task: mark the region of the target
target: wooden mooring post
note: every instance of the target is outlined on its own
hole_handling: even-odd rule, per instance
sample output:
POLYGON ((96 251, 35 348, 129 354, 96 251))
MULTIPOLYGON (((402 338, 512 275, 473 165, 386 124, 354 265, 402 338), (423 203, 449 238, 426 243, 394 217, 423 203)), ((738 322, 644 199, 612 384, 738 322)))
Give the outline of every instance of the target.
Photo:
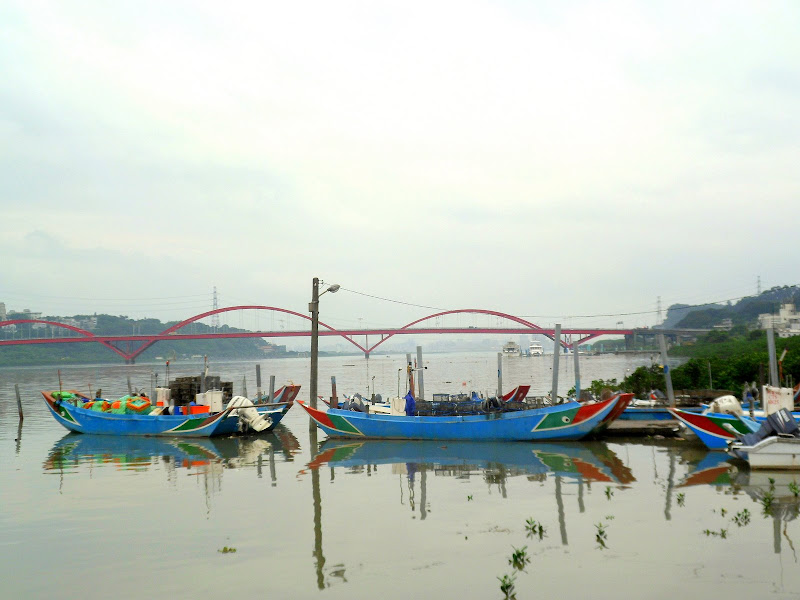
POLYGON ((275 398, 275 377, 274 375, 270 375, 269 394, 269 400, 268 398, 269 403, 273 403, 275 398))
POLYGON ((257 398, 257 402, 261 402, 262 398, 261 383, 261 371, 260 364, 256 364, 256 376, 257 398))
POLYGON ((502 353, 498 351, 497 356, 497 389, 496 396, 498 399, 502 398, 503 391, 502 370, 502 353))

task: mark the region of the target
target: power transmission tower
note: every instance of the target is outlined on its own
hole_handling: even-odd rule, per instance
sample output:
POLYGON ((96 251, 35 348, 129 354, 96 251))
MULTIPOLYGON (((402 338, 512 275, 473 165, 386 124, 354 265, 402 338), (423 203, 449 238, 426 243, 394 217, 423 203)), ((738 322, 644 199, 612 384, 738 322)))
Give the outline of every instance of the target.
POLYGON ((760 276, 757 276, 757 295, 760 295, 761 293, 761 285, 760 276))
POLYGON ((657 315, 658 323, 661 324, 662 322, 662 311, 661 298, 659 295, 657 298, 657 315))
MULTIPOLYGON (((219 315, 215 313, 212 317, 212 328, 215 333, 219 326, 219 315)), ((218 307, 218 302, 217 289, 215 285, 213 288, 213 310, 217 310, 219 306, 218 307)))

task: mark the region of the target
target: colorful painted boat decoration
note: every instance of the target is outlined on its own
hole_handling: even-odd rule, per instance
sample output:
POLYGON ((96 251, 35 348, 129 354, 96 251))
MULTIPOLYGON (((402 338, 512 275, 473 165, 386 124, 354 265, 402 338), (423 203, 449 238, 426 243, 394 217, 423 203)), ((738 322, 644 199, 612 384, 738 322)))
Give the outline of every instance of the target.
POLYGON ((689 412, 681 409, 669 408, 668 411, 680 422, 687 426, 710 450, 726 450, 728 441, 735 440, 737 433, 742 434, 750 433, 749 427, 735 415, 720 413, 711 413, 701 414, 689 412))
POLYGON ((264 431, 269 432, 273 430, 291 408, 300 390, 301 385, 286 385, 278 389, 275 393, 273 398, 273 402, 269 403, 269 395, 262 395, 261 400, 255 403, 254 406, 259 413, 268 415, 272 420, 272 424, 264 431))
MULTIPOLYGON (((670 413, 668 407, 628 406, 618 418, 619 421, 668 421, 677 422, 675 416, 670 413)), ((701 413, 706 407, 694 407, 681 409, 686 412, 701 413)))
POLYGON ((347 440, 327 439, 321 444, 320 453, 307 465, 312 470, 325 466, 349 468, 370 465, 402 464, 419 466, 423 464, 464 469, 490 469, 499 465, 519 475, 535 475, 550 474, 584 480, 608 483, 625 483, 629 481, 620 481, 608 463, 609 449, 599 442, 565 444, 550 442, 531 444, 521 444, 513 442, 501 442, 491 443, 468 441, 451 441, 445 444, 440 441, 365 440, 347 440))
POLYGON ((596 435, 601 433, 607 429, 609 425, 619 418, 624 412, 634 398, 634 393, 617 393, 618 402, 612 411, 611 410, 592 433, 596 435))
MULTIPOLYGON (((92 410, 80 407, 64 399, 61 391, 42 391, 46 405, 57 422, 69 430, 81 433, 119 435, 165 436, 204 437, 237 433, 239 426, 239 416, 230 416, 232 407, 215 414, 204 413, 186 416, 181 415, 121 414, 92 410)), ((96 401, 74 391, 70 391, 76 402, 83 404, 96 401)))
POLYGON ((447 416, 399 416, 330 409, 326 412, 308 407, 301 401, 297 402, 329 437, 394 439, 493 441, 579 440, 589 434, 615 409, 619 400, 617 395, 603 402, 582 405, 576 402, 569 402, 549 407, 503 412, 491 412, 483 414, 447 416))
MULTIPOLYGON (((763 413, 755 415, 755 425, 750 418, 745 416, 741 418, 735 415, 720 413, 695 414, 685 410, 669 408, 669 410, 678 420, 689 428, 710 450, 727 450, 728 442, 737 440, 737 434, 744 435, 751 433, 766 419, 763 413)), ((791 412, 792 416, 796 421, 800 421, 800 412, 791 412)))

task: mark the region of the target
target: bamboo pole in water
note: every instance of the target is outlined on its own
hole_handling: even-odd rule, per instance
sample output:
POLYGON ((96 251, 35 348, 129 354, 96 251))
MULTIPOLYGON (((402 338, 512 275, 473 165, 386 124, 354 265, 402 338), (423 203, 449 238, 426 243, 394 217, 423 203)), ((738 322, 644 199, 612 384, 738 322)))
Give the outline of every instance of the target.
POLYGON ((17 404, 18 408, 19 420, 21 421, 24 419, 22 406, 21 403, 21 398, 18 384, 15 384, 15 388, 17 404))
POLYGON ((424 379, 423 374, 424 370, 422 358, 422 349, 421 345, 416 347, 417 359, 417 363, 418 375, 417 379, 418 385, 418 399, 424 400, 424 379))
POLYGON ((572 348, 574 356, 575 385, 576 393, 576 401, 580 401, 581 388, 580 379, 580 370, 578 348, 578 342, 576 341, 572 344, 572 348))
POLYGON ((663 333, 659 333, 658 336, 659 343, 667 391, 667 395, 670 407, 675 407, 676 405, 675 399, 669 367, 667 353, 666 341, 663 333))
POLYGON ((559 365, 561 333, 561 324, 555 324, 554 341, 553 373, 552 383, 551 402, 554 405, 558 403, 558 387, 559 365))

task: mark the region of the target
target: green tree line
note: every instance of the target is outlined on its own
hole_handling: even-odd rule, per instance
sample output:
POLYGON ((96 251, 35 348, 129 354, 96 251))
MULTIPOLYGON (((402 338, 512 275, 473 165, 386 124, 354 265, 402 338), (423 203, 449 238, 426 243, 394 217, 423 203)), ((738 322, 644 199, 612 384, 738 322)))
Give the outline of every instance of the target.
MULTIPOLYGON (((694 345, 676 346, 668 354, 687 358, 686 362, 670 371, 674 389, 717 389, 741 392, 746 383, 759 382, 759 369, 763 368, 765 379, 769 376, 769 361, 766 334, 761 330, 748 331, 742 326, 728 331, 713 331, 701 338, 694 345)), ((637 397, 643 397, 652 389, 666 390, 666 385, 662 365, 654 364, 648 367, 640 367, 620 382, 613 380, 594 380, 590 389, 596 395, 605 387, 612 389, 635 393, 637 397)), ((786 350, 786 355, 780 367, 784 385, 789 382, 797 383, 800 378, 800 336, 775 339, 777 358, 786 350)))

